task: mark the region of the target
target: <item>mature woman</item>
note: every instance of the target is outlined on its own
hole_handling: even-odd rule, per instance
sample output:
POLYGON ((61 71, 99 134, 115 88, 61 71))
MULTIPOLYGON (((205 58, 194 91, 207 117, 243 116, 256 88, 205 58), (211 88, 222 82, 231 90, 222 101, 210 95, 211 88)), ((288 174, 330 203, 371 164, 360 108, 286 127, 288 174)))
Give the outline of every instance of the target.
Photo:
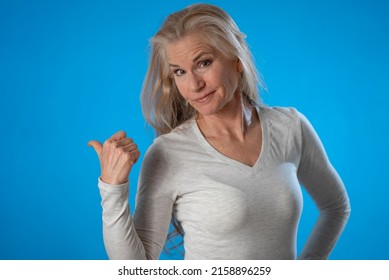
POLYGON ((349 216, 349 200, 341 180, 329 161, 318 136, 306 118, 293 108, 268 107, 261 104, 258 98, 259 81, 251 55, 242 34, 230 16, 219 8, 211 5, 200 4, 190 6, 169 16, 152 40, 151 59, 142 94, 142 103, 145 116, 159 135, 145 155, 138 184, 137 202, 134 217, 130 216, 128 201, 128 177, 132 167, 139 157, 137 146, 123 131, 118 132, 102 144, 95 140, 90 142, 98 154, 102 170, 98 183, 102 198, 104 239, 107 252, 111 259, 158 259, 166 240, 172 217, 184 239, 185 259, 296 259, 296 235, 302 207, 302 198, 300 183, 305 187, 316 203, 320 211, 320 216, 306 244, 298 257, 302 259, 326 259, 339 237, 349 216))

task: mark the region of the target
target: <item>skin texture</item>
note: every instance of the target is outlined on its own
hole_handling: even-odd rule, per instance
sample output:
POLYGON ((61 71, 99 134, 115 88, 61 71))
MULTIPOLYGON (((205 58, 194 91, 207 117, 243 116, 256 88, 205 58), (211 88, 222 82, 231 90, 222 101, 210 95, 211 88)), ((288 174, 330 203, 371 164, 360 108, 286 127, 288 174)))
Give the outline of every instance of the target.
POLYGON ((168 45, 166 49, 171 70, 174 80, 180 93, 199 114, 204 116, 223 113, 223 111, 229 110, 229 107, 224 108, 229 102, 234 101, 234 96, 238 89, 238 85, 240 74, 238 70, 240 64, 238 58, 230 59, 219 52, 216 52, 207 45, 207 41, 197 34, 185 37, 177 42, 168 45))

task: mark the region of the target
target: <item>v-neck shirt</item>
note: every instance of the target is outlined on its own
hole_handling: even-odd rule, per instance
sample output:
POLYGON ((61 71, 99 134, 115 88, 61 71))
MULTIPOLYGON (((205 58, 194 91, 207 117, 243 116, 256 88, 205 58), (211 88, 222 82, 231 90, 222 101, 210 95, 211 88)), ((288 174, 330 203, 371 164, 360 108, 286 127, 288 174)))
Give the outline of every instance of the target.
POLYGON ((260 120, 261 131, 262 137, 261 142, 261 149, 258 157, 256 161, 253 166, 248 166, 248 165, 237 160, 231 158, 227 156, 220 152, 211 145, 206 139, 203 135, 197 123, 194 119, 189 120, 188 123, 194 135, 197 139, 200 145, 211 155, 218 159, 223 161, 227 164, 234 165, 238 168, 245 170, 250 173, 255 174, 262 165, 264 165, 265 158, 266 160, 268 144, 267 146, 268 136, 268 129, 266 123, 262 123, 263 116, 260 115, 263 114, 263 110, 259 110, 259 107, 256 107, 256 111, 258 115, 260 120))
POLYGON ((259 107, 258 112, 262 130, 262 147, 257 162, 251 167, 220 153, 205 139, 193 118, 171 132, 156 138, 145 155, 138 184, 136 207, 132 218, 128 206, 128 184, 114 186, 98 181, 102 197, 104 240, 109 257, 115 259, 158 259, 165 242, 171 220, 172 214, 184 231, 184 240, 185 259, 297 259, 296 242, 298 226, 303 204, 300 184, 304 185, 314 200, 321 213, 309 239, 299 257, 304 259, 317 258, 322 259, 328 257, 346 222, 349 214, 349 200, 342 181, 330 163, 319 138, 309 122, 303 115, 293 108, 271 107, 259 107))

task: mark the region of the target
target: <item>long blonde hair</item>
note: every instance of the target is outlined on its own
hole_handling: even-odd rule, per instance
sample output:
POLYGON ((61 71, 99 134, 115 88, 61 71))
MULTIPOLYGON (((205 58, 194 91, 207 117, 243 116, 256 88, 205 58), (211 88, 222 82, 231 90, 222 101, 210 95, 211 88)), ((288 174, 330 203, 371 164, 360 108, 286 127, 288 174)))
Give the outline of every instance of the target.
POLYGON ((241 32, 232 18, 223 10, 216 6, 208 4, 195 4, 185 8, 168 16, 160 29, 151 40, 151 52, 149 66, 144 82, 141 96, 141 100, 143 113, 146 119, 153 127, 158 135, 164 134, 169 132, 176 127, 194 116, 196 112, 186 101, 180 94, 170 74, 169 64, 167 60, 166 47, 169 44, 177 41, 188 35, 196 33, 201 33, 204 37, 208 39, 210 47, 219 50, 229 57, 239 59, 243 66, 243 71, 241 85, 243 94, 248 101, 253 104, 260 103, 258 91, 263 84, 260 80, 250 51, 245 40, 246 35, 241 32))

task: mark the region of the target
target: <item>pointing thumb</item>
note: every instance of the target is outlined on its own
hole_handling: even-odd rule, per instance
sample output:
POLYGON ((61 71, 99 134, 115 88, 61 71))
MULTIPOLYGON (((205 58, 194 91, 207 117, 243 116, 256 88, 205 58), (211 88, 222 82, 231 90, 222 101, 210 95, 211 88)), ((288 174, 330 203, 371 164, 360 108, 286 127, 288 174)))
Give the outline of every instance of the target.
POLYGON ((101 156, 103 148, 102 144, 98 141, 94 140, 92 140, 88 142, 88 146, 89 146, 93 147, 97 154, 99 158, 100 161, 101 157, 101 156))

